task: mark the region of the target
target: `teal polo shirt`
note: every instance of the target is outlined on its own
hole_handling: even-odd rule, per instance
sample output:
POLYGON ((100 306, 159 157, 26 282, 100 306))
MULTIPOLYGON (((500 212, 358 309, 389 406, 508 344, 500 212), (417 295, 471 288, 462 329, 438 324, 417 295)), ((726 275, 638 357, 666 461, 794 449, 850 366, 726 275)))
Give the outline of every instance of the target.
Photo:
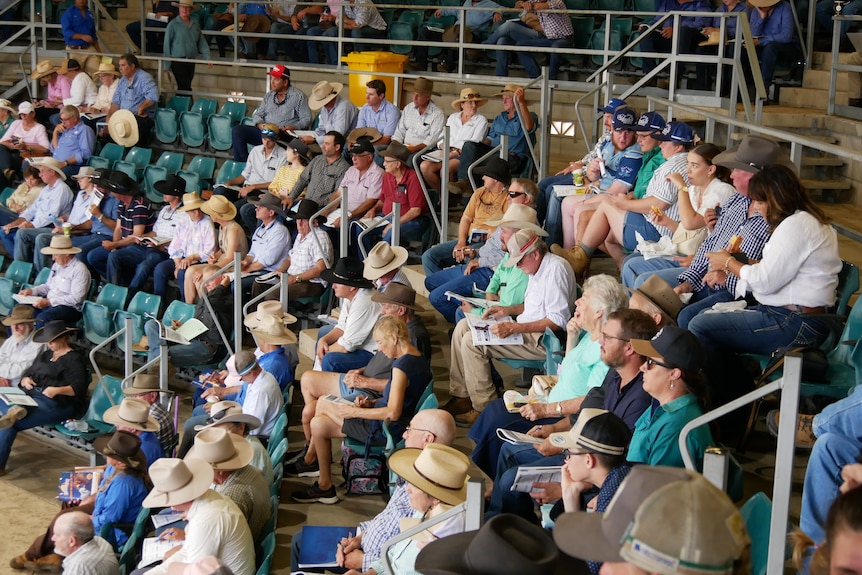
MULTIPOLYGON (((694 395, 688 394, 661 405, 654 399, 651 405, 636 422, 628 454, 628 462, 677 467, 684 467, 678 441, 681 430, 687 423, 704 413, 694 395)), ((706 448, 713 444, 709 425, 702 425, 689 434, 688 444, 696 463, 698 471, 702 471, 703 454, 706 448)))

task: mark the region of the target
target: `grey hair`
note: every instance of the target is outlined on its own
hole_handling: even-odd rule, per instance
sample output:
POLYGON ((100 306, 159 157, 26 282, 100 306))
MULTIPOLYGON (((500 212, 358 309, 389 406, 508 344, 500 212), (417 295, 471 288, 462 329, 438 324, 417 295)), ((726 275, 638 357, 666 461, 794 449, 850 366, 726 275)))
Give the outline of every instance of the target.
POLYGON ((602 311, 601 325, 604 325, 609 315, 616 310, 621 309, 628 308, 629 304, 629 295, 626 289, 614 278, 606 274, 602 274, 589 277, 584 284, 584 292, 589 292, 592 298, 591 302, 593 309, 602 311))
POLYGON ((92 540, 95 535, 94 526, 91 517, 85 513, 77 511, 62 514, 63 522, 61 525, 61 531, 67 532, 75 537, 80 544, 84 544, 92 540))

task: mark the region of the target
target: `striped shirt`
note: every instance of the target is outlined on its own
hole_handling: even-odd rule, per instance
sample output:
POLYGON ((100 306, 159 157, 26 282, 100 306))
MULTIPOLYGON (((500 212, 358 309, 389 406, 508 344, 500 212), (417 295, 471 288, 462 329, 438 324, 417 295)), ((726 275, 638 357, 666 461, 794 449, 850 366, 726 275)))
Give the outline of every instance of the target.
POLYGON ((141 225, 145 226, 144 233, 151 232, 155 218, 150 209, 149 202, 141 196, 134 196, 128 208, 124 201, 120 200, 117 209, 119 223, 121 232, 121 239, 134 234, 133 233, 135 225, 141 225))
MULTIPOLYGON (((656 170, 648 185, 645 197, 653 196, 667 204, 664 211, 668 217, 678 222, 680 219, 678 201, 678 191, 675 185, 667 180, 670 173, 678 173, 682 176, 686 184, 689 185, 688 177, 686 173, 687 163, 687 152, 680 152, 670 158, 656 170)), ((674 233, 667 227, 653 224, 662 236, 671 237, 674 233)))
MULTIPOLYGON (((292 276, 301 274, 311 269, 319 260, 323 260, 328 268, 333 261, 333 250, 330 238, 327 233, 316 226, 312 226, 311 232, 303 236, 297 234, 293 247, 289 253, 290 263, 287 273, 292 276)), ((326 282, 318 276, 308 281, 325 285, 326 282)))
POLYGON ((376 30, 385 30, 387 26, 385 21, 374 5, 370 0, 356 0, 355 4, 348 4, 344 6, 345 16, 355 21, 356 27, 369 27, 376 30))

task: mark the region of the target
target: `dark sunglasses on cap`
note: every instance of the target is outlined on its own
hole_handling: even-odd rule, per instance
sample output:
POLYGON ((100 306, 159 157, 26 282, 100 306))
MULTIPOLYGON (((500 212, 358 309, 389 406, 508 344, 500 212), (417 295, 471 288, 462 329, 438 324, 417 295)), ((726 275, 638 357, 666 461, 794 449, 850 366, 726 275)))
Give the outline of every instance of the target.
POLYGON ((262 129, 261 132, 261 136, 264 137, 273 138, 277 138, 278 134, 278 133, 270 129, 262 129))

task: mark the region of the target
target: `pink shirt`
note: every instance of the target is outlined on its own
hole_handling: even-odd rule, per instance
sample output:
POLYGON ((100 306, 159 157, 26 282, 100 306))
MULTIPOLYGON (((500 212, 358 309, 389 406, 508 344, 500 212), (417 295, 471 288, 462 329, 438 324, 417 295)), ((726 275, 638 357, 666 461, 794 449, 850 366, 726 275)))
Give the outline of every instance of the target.
POLYGON ((61 102, 71 96, 71 83, 65 75, 60 75, 58 74, 54 83, 47 83, 47 93, 46 100, 61 102))

